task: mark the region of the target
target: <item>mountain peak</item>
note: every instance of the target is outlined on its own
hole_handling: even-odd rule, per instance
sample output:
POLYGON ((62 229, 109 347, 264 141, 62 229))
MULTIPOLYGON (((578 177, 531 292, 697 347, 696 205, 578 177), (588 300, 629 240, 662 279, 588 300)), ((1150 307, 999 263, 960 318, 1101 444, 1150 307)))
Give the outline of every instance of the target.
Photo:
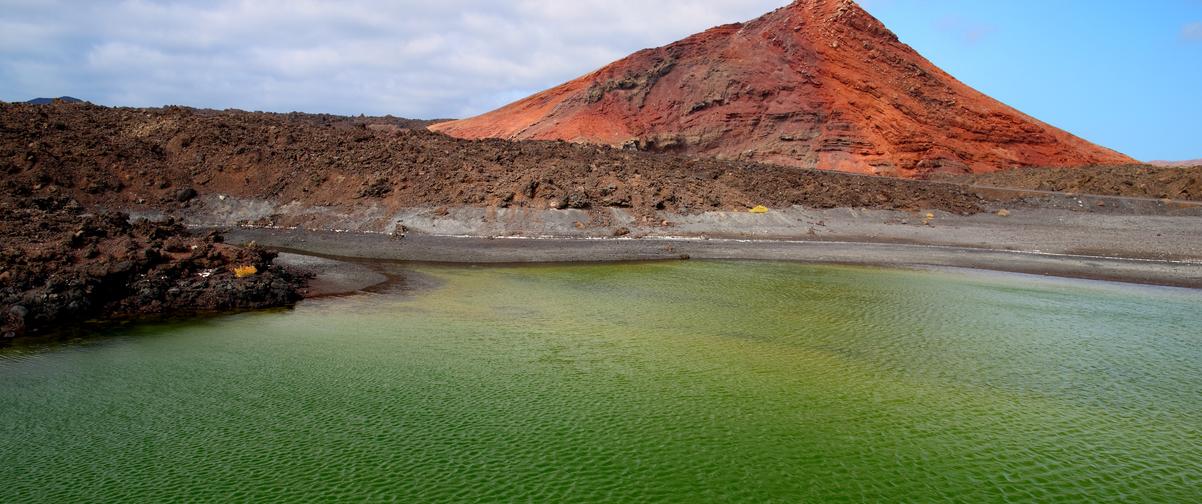
POLYGON ((877 19, 850 0, 800 0, 746 23, 719 26, 663 47, 639 51, 590 74, 478 117, 435 125, 430 128, 456 137, 561 140, 874 174, 919 177, 935 172, 984 172, 1019 166, 1071 166, 1130 163, 1131 158, 1095 145, 1025 115, 955 80, 902 42, 877 19))
POLYGON ((62 96, 55 98, 49 98, 41 97, 26 101, 25 103, 28 104, 42 105, 51 104, 56 102, 69 103, 81 103, 84 101, 70 96, 62 96))

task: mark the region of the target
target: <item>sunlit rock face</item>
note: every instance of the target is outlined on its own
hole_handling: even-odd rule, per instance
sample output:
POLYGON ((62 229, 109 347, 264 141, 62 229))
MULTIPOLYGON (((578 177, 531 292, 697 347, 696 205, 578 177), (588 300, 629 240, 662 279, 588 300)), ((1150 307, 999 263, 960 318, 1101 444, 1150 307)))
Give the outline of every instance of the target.
POLYGON ((884 25, 850 0, 801 0, 746 23, 720 26, 666 46, 640 51, 592 73, 478 117, 439 124, 430 128, 456 137, 561 140, 855 172, 917 178, 937 172, 979 173, 1020 166, 1067 167, 1134 162, 1130 157, 1088 142, 1026 115, 959 82, 900 41, 884 25))

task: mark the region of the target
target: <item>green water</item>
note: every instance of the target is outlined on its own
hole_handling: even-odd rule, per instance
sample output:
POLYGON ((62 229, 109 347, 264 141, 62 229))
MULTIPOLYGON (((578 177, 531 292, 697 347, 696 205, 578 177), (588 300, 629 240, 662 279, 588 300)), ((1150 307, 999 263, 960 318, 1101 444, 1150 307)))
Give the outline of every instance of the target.
POLYGON ((305 302, 294 310, 245 314, 189 323, 140 326, 74 345, 0 351, 0 502, 353 501, 745 502, 862 501, 1121 501, 1198 502, 1202 497, 1202 295, 1191 291, 965 272, 910 271, 768 263, 684 262, 655 264, 497 268, 417 267, 429 286, 305 302))

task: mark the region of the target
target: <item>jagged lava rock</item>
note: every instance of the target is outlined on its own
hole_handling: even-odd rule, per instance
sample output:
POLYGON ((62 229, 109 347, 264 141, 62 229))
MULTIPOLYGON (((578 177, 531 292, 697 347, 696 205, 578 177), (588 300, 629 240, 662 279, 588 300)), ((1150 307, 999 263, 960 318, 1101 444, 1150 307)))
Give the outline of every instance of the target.
POLYGON ((980 173, 1022 166, 1063 167, 1133 163, 1132 159, 1034 119, 959 82, 900 41, 884 25, 850 0, 801 0, 749 22, 717 27, 661 48, 643 50, 585 76, 477 117, 433 125, 430 129, 461 138, 564 140, 861 173, 914 177, 937 173, 980 173))
POLYGON ((1202 159, 1194 159, 1192 160, 1176 161, 1156 160, 1147 162, 1148 165, 1163 167, 1191 167, 1202 166, 1202 159))

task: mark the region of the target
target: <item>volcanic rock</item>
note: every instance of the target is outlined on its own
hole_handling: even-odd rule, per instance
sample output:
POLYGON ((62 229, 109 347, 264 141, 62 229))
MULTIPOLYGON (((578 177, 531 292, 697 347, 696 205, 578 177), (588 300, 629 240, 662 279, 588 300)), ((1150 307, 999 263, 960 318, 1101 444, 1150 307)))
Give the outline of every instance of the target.
POLYGON ((196 190, 190 187, 185 187, 176 192, 175 199, 179 202, 186 202, 194 198, 198 195, 196 190))
POLYGON ((1195 167, 1202 166, 1202 159, 1194 159, 1192 160, 1175 161, 1157 160, 1147 162, 1148 165, 1163 167, 1195 167))
MULTIPOLYGON (((814 208, 851 207, 915 210, 932 208, 957 213, 980 211, 980 197, 959 187, 778 166, 547 141, 463 140, 424 130, 429 122, 392 118, 360 118, 305 114, 281 114, 203 110, 175 107, 143 109, 101 107, 89 104, 36 105, 0 103, 0 205, 10 196, 22 198, 70 196, 85 208, 162 212, 201 211, 207 206, 249 199, 289 203, 336 212, 355 212, 365 207, 385 208, 390 213, 413 207, 443 208, 505 206, 513 208, 573 208, 608 214, 608 207, 623 207, 641 218, 662 211, 688 213, 745 207, 747 201, 777 207, 800 205, 814 208), (179 189, 191 187, 201 195, 183 205, 177 199, 179 189), (356 141, 365 132, 373 139, 356 141)), ((252 225, 323 227, 331 224, 319 213, 301 211, 276 214, 252 225)), ((376 229, 383 232, 391 222, 380 220, 376 229)))
POLYGON ((219 235, 193 236, 173 218, 163 222, 131 221, 126 213, 110 212, 85 213, 83 207, 69 198, 29 198, 0 194, 0 340, 66 328, 94 318, 113 319, 252 309, 290 305, 298 300, 307 279, 272 263, 275 253, 254 247, 243 248, 222 244, 219 235), (233 268, 251 266, 258 274, 248 278, 237 277, 233 268))
POLYGON ((940 176, 937 179, 972 185, 1086 194, 1181 200, 1202 200, 1202 165, 1191 167, 1159 167, 1145 166, 1118 166, 1100 167, 1087 170, 1032 168, 974 175, 940 176))
POLYGON ((597 144, 871 174, 919 177, 935 173, 979 173, 1025 166, 1065 167, 1133 163, 1132 158, 1093 144, 1026 115, 971 88, 934 66, 851 0, 801 0, 746 23, 720 26, 660 48, 643 50, 592 73, 478 117, 433 125, 430 129, 461 138, 557 140, 597 144))

